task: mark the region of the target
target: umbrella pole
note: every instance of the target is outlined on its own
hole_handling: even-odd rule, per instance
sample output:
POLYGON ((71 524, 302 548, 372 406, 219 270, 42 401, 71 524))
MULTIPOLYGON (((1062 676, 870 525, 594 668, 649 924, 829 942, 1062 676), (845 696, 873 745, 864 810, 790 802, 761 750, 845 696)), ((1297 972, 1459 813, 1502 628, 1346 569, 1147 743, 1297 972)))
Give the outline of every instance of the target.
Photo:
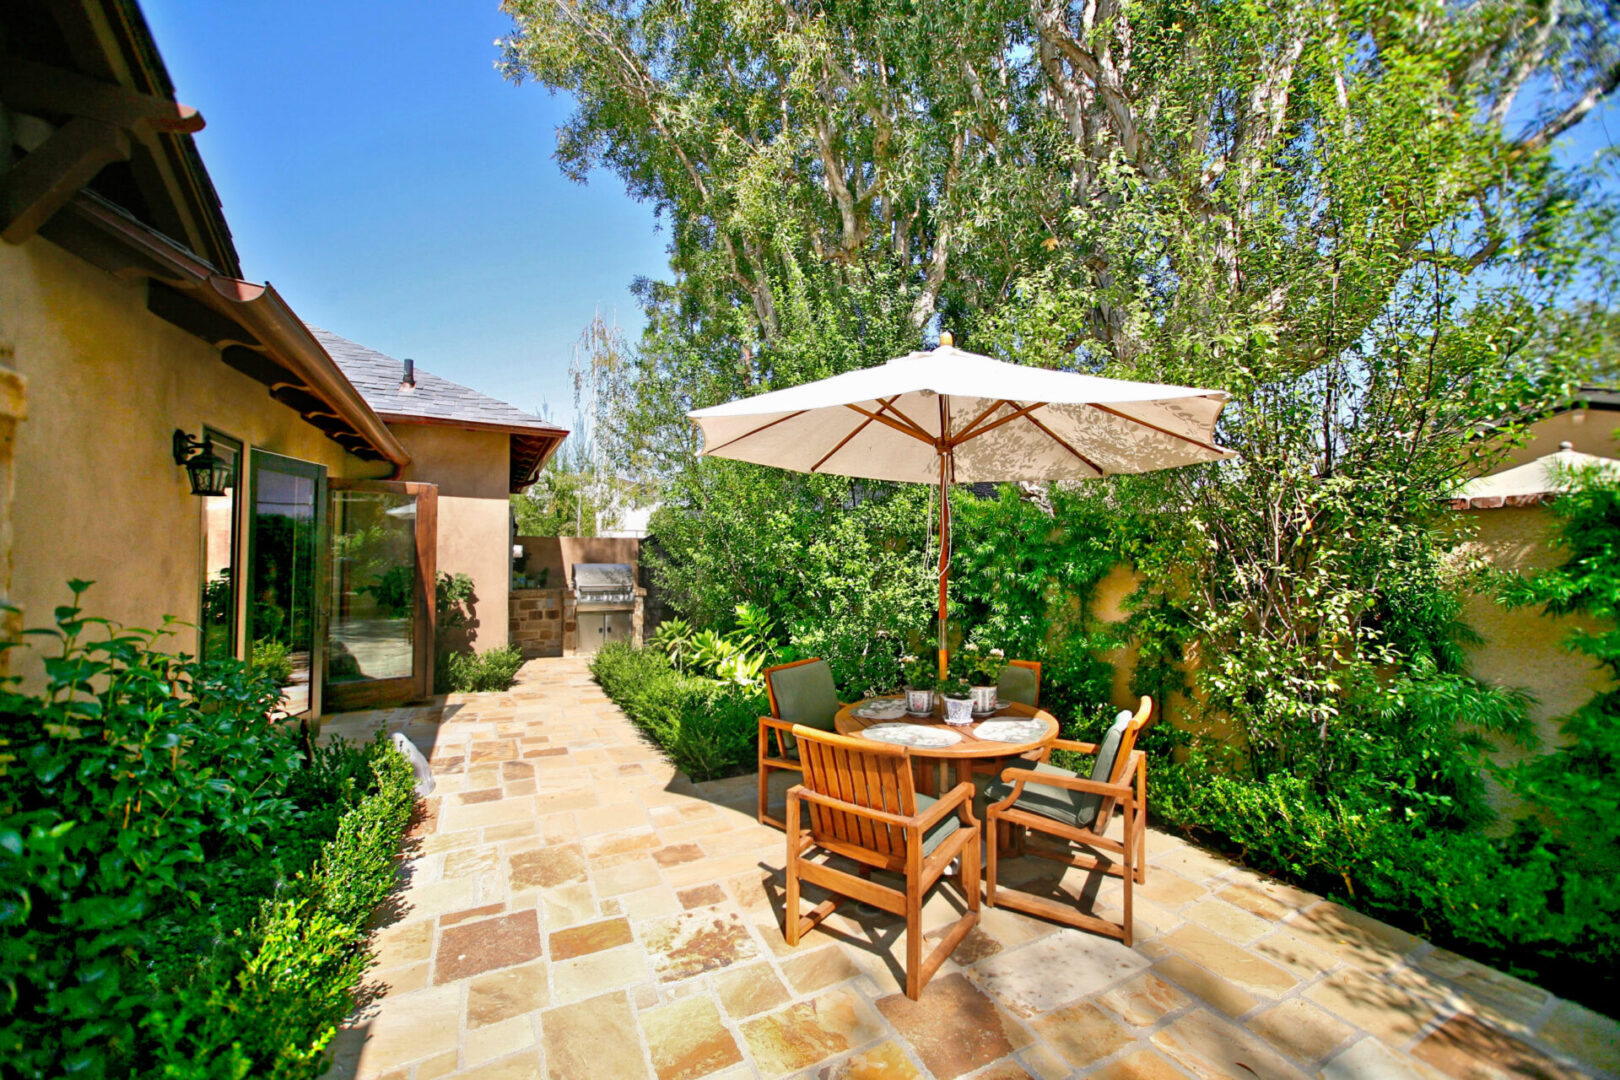
POLYGON ((938 615, 938 670, 941 681, 946 678, 948 661, 947 612, 947 590, 949 563, 949 539, 950 517, 948 501, 948 486, 947 471, 949 451, 940 453, 940 545, 938 615))

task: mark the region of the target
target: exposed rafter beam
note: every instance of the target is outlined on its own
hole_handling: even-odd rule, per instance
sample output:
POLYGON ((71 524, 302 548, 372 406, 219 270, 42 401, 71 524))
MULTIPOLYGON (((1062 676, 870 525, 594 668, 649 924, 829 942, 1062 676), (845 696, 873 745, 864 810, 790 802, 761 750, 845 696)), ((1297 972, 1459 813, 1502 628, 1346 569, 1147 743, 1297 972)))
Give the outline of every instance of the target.
POLYGON ((0 239, 12 244, 21 244, 63 207, 108 164, 129 158, 132 143, 128 130, 101 120, 79 117, 68 121, 32 152, 0 176, 0 239))
POLYGON ((205 121, 195 108, 166 99, 94 80, 79 73, 9 56, 0 57, 0 98, 12 109, 26 113, 47 112, 98 120, 134 132, 155 131, 190 134, 202 130, 205 121))

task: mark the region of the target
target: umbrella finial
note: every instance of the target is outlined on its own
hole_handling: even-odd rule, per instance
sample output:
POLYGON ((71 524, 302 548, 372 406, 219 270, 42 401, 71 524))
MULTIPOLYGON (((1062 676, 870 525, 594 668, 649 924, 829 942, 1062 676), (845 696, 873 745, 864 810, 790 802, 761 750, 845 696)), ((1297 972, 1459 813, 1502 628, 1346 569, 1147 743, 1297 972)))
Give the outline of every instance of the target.
POLYGON ((941 331, 939 338, 939 346, 944 347, 954 346, 954 339, 953 334, 949 331, 941 331))

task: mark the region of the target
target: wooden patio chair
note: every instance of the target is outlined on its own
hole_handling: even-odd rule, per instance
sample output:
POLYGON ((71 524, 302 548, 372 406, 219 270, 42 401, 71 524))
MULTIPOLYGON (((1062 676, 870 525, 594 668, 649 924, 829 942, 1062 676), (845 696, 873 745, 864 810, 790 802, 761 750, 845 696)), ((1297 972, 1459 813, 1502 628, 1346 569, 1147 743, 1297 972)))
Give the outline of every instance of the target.
POLYGON ((987 869, 986 903, 1000 905, 1121 939, 1128 947, 1132 942, 1132 884, 1145 883, 1145 832, 1146 810, 1145 757, 1135 746, 1139 734, 1152 717, 1152 700, 1144 695, 1135 714, 1122 710, 1100 744, 1056 740, 1052 747, 1096 756, 1089 778, 1043 761, 1031 767, 1005 768, 1000 781, 987 790, 990 844, 987 869), (1057 854, 1037 850, 1032 853, 1084 869, 1096 869, 1123 879, 1123 923, 1113 923, 1042 897, 997 886, 998 849, 1005 845, 1023 852, 1023 831, 1031 828, 1093 850, 1093 854, 1057 854), (1123 837, 1117 841, 1106 836, 1116 809, 1123 811, 1123 837), (1119 858, 1106 858, 1096 852, 1111 852, 1119 858), (1017 845, 1008 844, 1016 830, 1017 845))
POLYGON ((785 822, 767 814, 770 771, 802 771, 791 728, 797 725, 828 732, 833 732, 836 714, 841 707, 829 665, 823 659, 813 658, 770 667, 763 672, 772 716, 759 718, 758 745, 758 821, 781 829, 785 822))
POLYGON ((933 974, 978 921, 980 881, 980 841, 978 823, 971 814, 974 786, 963 782, 937 800, 915 792, 909 749, 796 727, 804 780, 787 793, 787 850, 784 934, 790 947, 848 898, 904 917, 906 924, 906 996, 915 1001, 933 974), (957 858, 968 909, 925 960, 922 954, 923 932, 921 917, 923 897, 957 858), (839 894, 801 915, 801 879, 839 894), (859 877, 812 858, 816 850, 856 861, 859 877), (884 886, 870 880, 873 868, 904 874, 904 891, 884 886), (801 826, 800 803, 809 803, 810 828, 807 836, 801 826))
POLYGON ((998 696, 1006 700, 1018 702, 1039 709, 1041 662, 1022 660, 1009 660, 998 681, 998 696))

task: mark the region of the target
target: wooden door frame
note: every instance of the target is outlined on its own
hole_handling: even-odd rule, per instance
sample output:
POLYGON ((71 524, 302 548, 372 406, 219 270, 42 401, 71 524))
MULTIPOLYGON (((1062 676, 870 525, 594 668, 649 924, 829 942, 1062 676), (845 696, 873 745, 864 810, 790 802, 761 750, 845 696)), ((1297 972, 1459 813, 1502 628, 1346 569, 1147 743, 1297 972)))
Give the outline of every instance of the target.
POLYGON ((248 576, 246 587, 240 590, 244 611, 243 658, 252 661, 252 613, 246 607, 253 602, 251 577, 256 567, 258 532, 255 523, 260 470, 267 466, 274 468, 277 462, 288 463, 293 468, 281 468, 285 474, 310 476, 315 482, 314 511, 315 555, 311 569, 313 594, 311 603, 312 637, 310 646, 309 701, 305 711, 288 715, 294 718, 314 719, 321 716, 324 707, 323 690, 326 655, 326 598, 330 543, 329 534, 328 473, 327 466, 256 447, 247 447, 249 483, 246 504, 247 524, 245 572, 248 576))
MULTIPOLYGON (((335 709, 363 709, 425 699, 433 695, 436 630, 436 596, 437 486, 432 483, 334 478, 327 481, 328 498, 346 490, 411 496, 416 500, 415 553, 418 570, 414 620, 417 631, 413 651, 413 674, 404 677, 328 685, 324 659, 326 653, 323 636, 323 663, 321 673, 324 699, 335 709)), ((326 560, 330 564, 331 539, 327 539, 326 560)))

